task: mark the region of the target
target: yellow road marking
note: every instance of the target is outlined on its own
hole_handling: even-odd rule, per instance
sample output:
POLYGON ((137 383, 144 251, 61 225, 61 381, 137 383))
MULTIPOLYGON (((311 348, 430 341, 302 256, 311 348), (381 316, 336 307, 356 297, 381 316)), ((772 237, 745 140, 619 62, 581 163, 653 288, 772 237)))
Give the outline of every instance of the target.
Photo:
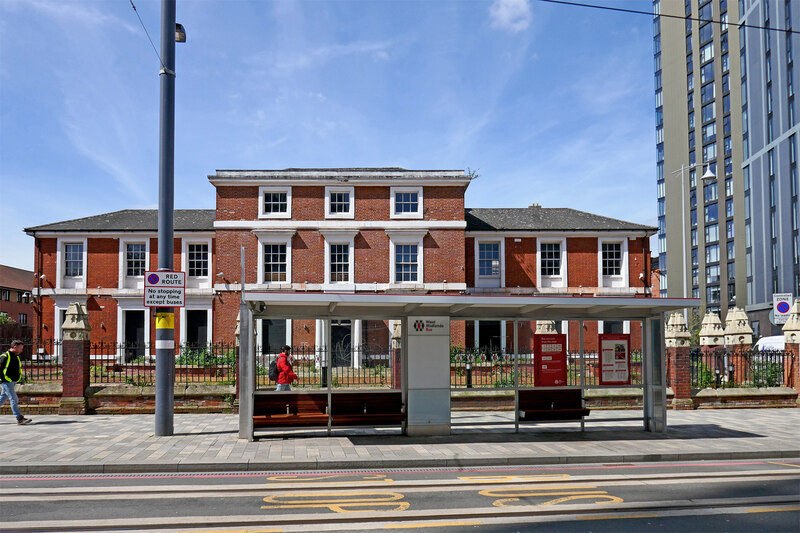
MULTIPOLYGON (((353 474, 346 474, 329 474, 318 476, 286 475, 280 475, 267 477, 267 481, 300 482, 306 482, 327 479, 338 478, 348 476, 353 476, 353 474)), ((385 475, 381 474, 376 474, 374 475, 368 475, 360 476, 365 480, 376 480, 394 482, 390 479, 387 480, 385 475)), ((355 483, 360 480, 354 480, 355 483)))
POLYGON ((595 504, 606 503, 623 503, 624 499, 614 496, 606 494, 600 495, 574 495, 556 499, 543 503, 543 505, 554 505, 570 501, 582 499, 593 499, 595 504), (601 499, 605 499, 607 501, 598 501, 601 499))
POLYGON ((461 522, 445 522, 423 523, 403 524, 389 525, 385 526, 385 529, 409 529, 422 528, 443 527, 466 526, 472 526, 483 525, 483 522, 479 521, 463 521, 461 522))
POLYGON ((271 495, 263 499, 264 503, 271 504, 260 507, 264 509, 326 508, 338 513, 386 510, 403 511, 409 508, 410 503, 397 501, 404 498, 403 494, 392 492, 344 492, 304 494, 304 493, 271 495), (393 509, 377 509, 391 507, 393 509))
POLYGON ((800 465, 786 463, 776 462, 769 462, 769 464, 774 464, 778 465, 789 466, 793 467, 800 468, 800 465))
POLYGON ((800 507, 778 507, 774 508, 749 509, 746 511, 749 513, 756 513, 777 512, 800 511, 800 507))
POLYGON ((639 514, 637 515, 605 515, 583 516, 577 518, 580 520, 602 520, 625 519, 648 518, 660 518, 662 515, 654 514, 639 514))

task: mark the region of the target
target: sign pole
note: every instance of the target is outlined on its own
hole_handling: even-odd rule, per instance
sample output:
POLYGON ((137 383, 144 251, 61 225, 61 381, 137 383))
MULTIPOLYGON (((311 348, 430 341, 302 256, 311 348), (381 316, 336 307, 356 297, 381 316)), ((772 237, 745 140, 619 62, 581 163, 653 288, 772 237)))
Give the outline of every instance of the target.
MULTIPOLYGON (((158 239, 158 270, 172 270, 173 262, 174 166, 175 78, 175 52, 176 6, 175 0, 162 0, 161 23, 161 52, 162 68, 160 72, 159 180, 158 239)), ((174 350, 175 344, 173 307, 160 307, 156 313, 156 380, 155 403, 155 436, 171 436, 174 432, 174 373, 175 369, 174 350)))

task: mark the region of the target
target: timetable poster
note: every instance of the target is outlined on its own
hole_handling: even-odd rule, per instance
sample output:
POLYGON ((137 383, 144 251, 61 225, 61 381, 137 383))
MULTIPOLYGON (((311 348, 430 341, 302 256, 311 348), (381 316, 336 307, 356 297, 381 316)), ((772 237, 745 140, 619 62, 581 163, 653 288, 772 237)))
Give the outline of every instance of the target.
POLYGON ((536 387, 547 386, 567 386, 567 363, 566 334, 535 334, 534 338, 535 366, 534 382, 536 387))
POLYGON ((629 385, 631 380, 630 365, 630 334, 599 334, 600 360, 600 385, 629 385))

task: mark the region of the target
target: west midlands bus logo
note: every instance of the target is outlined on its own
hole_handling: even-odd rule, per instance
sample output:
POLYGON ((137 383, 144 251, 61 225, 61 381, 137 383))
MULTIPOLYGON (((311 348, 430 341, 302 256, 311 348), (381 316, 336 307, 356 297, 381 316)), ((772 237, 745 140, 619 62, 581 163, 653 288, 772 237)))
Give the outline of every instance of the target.
POLYGON ((424 330, 424 324, 422 320, 416 320, 414 323, 414 327, 415 331, 420 332, 424 330))

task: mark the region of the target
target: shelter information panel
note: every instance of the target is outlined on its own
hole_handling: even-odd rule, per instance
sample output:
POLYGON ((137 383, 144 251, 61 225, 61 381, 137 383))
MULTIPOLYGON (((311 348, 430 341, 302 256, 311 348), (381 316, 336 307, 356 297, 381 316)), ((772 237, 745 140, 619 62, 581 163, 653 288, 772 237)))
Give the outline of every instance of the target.
POLYGON ((535 386, 566 386, 568 371, 567 367, 566 334, 536 334, 534 338, 534 348, 535 356, 534 378, 535 386))
POLYGON ((600 348, 600 385, 629 385, 631 381, 630 364, 630 334, 600 334, 598 344, 600 348))

